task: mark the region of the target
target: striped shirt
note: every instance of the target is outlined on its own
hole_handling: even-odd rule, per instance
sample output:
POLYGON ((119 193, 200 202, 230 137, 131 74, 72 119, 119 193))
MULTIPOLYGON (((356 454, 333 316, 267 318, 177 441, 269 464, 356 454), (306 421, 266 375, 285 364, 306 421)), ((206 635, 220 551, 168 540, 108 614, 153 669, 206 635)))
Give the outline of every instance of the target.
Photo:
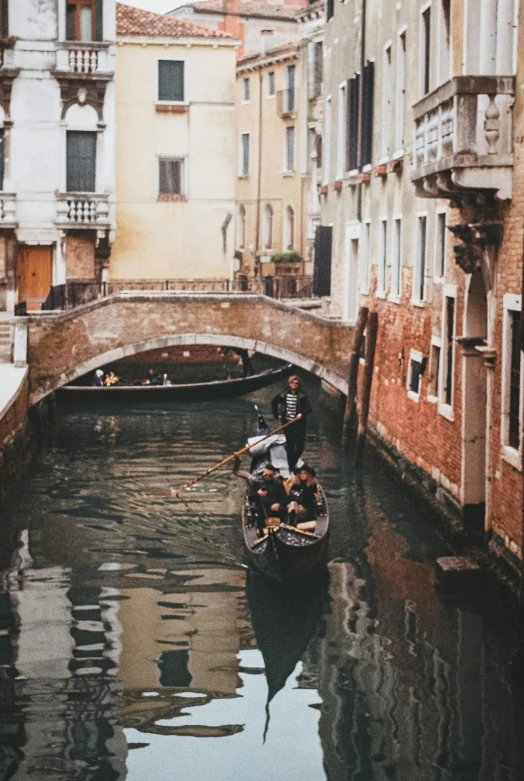
POLYGON ((288 422, 293 419, 297 416, 298 400, 298 395, 290 393, 287 393, 285 399, 285 417, 288 422))

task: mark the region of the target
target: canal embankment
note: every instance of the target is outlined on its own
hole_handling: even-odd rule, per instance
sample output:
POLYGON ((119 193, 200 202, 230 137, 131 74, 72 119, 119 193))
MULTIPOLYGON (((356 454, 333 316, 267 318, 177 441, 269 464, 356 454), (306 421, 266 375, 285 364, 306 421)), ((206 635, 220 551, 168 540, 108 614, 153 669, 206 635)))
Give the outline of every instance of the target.
POLYGON ((4 497, 22 474, 27 467, 32 455, 31 438, 31 428, 28 417, 29 407, 28 367, 18 367, 10 363, 0 364, 0 499, 4 497))

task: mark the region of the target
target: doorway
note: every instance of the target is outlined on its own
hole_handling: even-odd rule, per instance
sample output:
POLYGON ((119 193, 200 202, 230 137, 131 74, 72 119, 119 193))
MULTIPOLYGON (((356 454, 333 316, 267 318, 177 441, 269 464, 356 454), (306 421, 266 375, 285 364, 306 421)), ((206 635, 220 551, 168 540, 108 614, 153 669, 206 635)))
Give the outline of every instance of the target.
POLYGON ((52 283, 52 274, 53 252, 51 246, 24 246, 19 249, 17 259, 17 281, 18 303, 25 302, 28 310, 39 310, 47 297, 52 283))

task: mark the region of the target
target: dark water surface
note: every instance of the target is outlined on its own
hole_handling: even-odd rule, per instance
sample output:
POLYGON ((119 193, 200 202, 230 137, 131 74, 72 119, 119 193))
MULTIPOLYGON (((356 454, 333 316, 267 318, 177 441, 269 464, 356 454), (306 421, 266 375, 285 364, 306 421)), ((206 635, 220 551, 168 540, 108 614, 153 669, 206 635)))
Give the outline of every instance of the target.
POLYGON ((449 552, 423 514, 373 465, 359 478, 339 457, 339 425, 331 414, 318 412, 311 423, 307 457, 317 467, 330 504, 332 527, 328 584, 314 583, 299 595, 279 592, 246 573, 239 520, 244 485, 224 469, 176 500, 154 494, 179 485, 243 444, 254 428, 253 399, 267 408, 274 388, 231 402, 93 411, 60 411, 53 435, 13 499, 0 507, 0 780, 163 781, 323 781, 427 781, 521 781, 522 702, 513 696, 506 675, 511 642, 511 616, 479 590, 475 595, 442 593, 436 586, 434 559, 449 552), (264 667, 275 694, 266 724, 267 683, 264 667))

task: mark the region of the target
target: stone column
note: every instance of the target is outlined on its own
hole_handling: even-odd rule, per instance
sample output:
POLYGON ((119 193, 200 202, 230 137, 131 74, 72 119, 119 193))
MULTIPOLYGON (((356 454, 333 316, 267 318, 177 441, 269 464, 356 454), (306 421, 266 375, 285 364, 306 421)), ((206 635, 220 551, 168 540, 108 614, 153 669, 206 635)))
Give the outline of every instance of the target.
MULTIPOLYGON (((480 0, 480 15, 479 70, 481 75, 494 75, 496 71, 497 31, 497 0, 480 0)), ((503 2, 508 2, 508 0, 503 0, 503 2)))
POLYGON ((514 50, 514 0, 498 0, 496 54, 496 75, 508 75, 514 73, 514 64, 513 60, 514 50))

